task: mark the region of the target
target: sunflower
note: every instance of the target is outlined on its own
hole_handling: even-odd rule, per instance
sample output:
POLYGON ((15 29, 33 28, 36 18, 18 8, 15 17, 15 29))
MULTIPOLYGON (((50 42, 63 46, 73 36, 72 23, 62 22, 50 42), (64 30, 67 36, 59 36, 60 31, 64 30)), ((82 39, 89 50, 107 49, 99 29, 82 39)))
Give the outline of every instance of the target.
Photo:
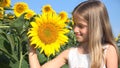
POLYGON ((29 19, 35 15, 35 12, 32 10, 27 10, 24 18, 29 20, 29 19))
POLYGON ((67 18, 67 13, 64 11, 63 11, 59 13, 59 15, 61 19, 62 20, 66 22, 67 22, 68 16, 67 18))
POLYGON ((22 14, 26 12, 29 8, 27 4, 23 2, 19 2, 15 4, 13 8, 14 10, 15 15, 18 17, 22 14))
POLYGON ((36 44, 35 48, 41 48, 41 49, 40 53, 44 52, 47 57, 49 57, 51 55, 55 55, 56 52, 59 52, 60 46, 65 45, 66 42, 68 42, 68 38, 65 34, 69 32, 70 31, 66 28, 64 27, 68 26, 64 23, 66 22, 61 21, 59 15, 55 14, 57 13, 53 13, 45 14, 47 13, 42 13, 40 16, 35 18, 35 21, 31 22, 31 26, 32 26, 30 29, 29 33, 28 31, 28 35, 29 39, 31 36, 31 45, 36 44))
POLYGON ((119 39, 117 36, 115 39, 116 43, 119 39))
POLYGON ((0 7, 10 7, 10 5, 11 1, 9 0, 0 0, 0 7))
POLYGON ((8 19, 13 20, 15 17, 15 15, 11 13, 10 13, 6 15, 8 18, 8 19))
POLYGON ((42 11, 43 13, 47 13, 56 12, 52 9, 51 5, 46 5, 42 7, 42 11))
POLYGON ((4 10, 3 7, 0 7, 0 19, 3 19, 4 10))
POLYGON ((118 36, 120 39, 120 34, 118 36))

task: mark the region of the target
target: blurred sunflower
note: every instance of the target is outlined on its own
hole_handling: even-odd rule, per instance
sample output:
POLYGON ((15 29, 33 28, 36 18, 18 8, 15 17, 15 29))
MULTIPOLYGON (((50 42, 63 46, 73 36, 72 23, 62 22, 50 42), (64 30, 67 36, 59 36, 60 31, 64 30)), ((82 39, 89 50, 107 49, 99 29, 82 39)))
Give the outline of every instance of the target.
POLYGON ((22 14, 26 12, 29 8, 27 4, 23 2, 19 2, 15 4, 13 8, 14 10, 15 15, 18 17, 22 14))
POLYGON ((29 20, 29 19, 35 15, 35 12, 32 10, 27 10, 24 18, 29 20))
POLYGON ((52 9, 51 5, 46 5, 42 7, 42 12, 45 13, 50 13, 48 12, 52 13, 50 12, 56 12, 52 9))
POLYGON ((59 52, 60 46, 66 44, 64 43, 68 42, 68 38, 65 34, 69 32, 70 31, 66 28, 64 27, 68 26, 64 23, 66 22, 59 19, 61 19, 56 13, 52 13, 46 14, 47 13, 42 13, 40 16, 35 18, 35 22, 31 22, 32 27, 28 33, 28 37, 30 38, 31 36, 31 45, 36 44, 35 48, 41 48, 41 49, 40 53, 44 52, 47 57, 49 57, 51 55, 55 55, 55 52, 59 52))
POLYGON ((118 36, 120 39, 120 34, 118 36))
POLYGON ((116 42, 120 41, 120 35, 119 33, 118 37, 115 38, 115 40, 116 42))
POLYGON ((0 7, 0 19, 3 19, 4 10, 3 7, 0 7))
POLYGON ((0 7, 10 7, 11 0, 0 0, 0 7))
POLYGON ((67 22, 68 17, 66 16, 68 16, 66 12, 64 11, 63 11, 59 13, 59 15, 61 19, 62 20, 66 22, 67 22))
POLYGON ((119 39, 117 36, 115 39, 116 43, 119 39))
POLYGON ((14 14, 10 13, 6 15, 8 18, 8 19, 13 20, 14 20, 15 16, 14 14))
POLYGON ((67 23, 71 22, 71 20, 69 19, 67 19, 66 22, 67 23))

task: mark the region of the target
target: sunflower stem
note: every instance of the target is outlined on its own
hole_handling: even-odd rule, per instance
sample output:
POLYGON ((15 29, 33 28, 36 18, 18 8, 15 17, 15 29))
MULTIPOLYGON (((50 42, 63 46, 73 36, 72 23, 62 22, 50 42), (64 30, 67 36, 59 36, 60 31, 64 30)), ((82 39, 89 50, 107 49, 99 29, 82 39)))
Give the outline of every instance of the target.
POLYGON ((20 51, 20 59, 19 68, 23 67, 21 66, 23 57, 22 55, 22 51, 20 51))
POLYGON ((22 42, 20 37, 18 37, 20 43, 19 48, 20 59, 19 68, 23 67, 21 66, 23 57, 22 52, 22 42))
POLYGON ((10 26, 0 26, 0 28, 10 28, 10 26))

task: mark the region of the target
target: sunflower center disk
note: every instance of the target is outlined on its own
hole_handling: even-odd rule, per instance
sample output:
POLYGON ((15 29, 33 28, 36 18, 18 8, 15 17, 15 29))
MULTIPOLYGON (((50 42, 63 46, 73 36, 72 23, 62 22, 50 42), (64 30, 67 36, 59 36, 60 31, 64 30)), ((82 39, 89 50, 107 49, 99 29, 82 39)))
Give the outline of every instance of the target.
POLYGON ((46 12, 50 11, 50 9, 51 8, 47 7, 45 8, 46 12))
POLYGON ((20 13, 24 11, 24 6, 19 5, 18 9, 17 7, 17 12, 20 13))
POLYGON ((57 39, 58 35, 58 31, 57 26, 56 28, 53 24, 47 23, 48 24, 44 24, 39 27, 39 30, 38 35, 40 39, 43 43, 48 44, 54 43, 57 39))

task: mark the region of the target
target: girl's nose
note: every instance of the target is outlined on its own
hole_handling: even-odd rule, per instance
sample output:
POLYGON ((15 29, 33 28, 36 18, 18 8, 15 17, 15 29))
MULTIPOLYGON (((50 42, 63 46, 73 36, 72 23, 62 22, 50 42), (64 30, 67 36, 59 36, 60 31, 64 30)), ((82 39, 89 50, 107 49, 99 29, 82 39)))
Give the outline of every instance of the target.
POLYGON ((79 32, 79 29, 76 25, 74 28, 74 32, 77 33, 79 32))

